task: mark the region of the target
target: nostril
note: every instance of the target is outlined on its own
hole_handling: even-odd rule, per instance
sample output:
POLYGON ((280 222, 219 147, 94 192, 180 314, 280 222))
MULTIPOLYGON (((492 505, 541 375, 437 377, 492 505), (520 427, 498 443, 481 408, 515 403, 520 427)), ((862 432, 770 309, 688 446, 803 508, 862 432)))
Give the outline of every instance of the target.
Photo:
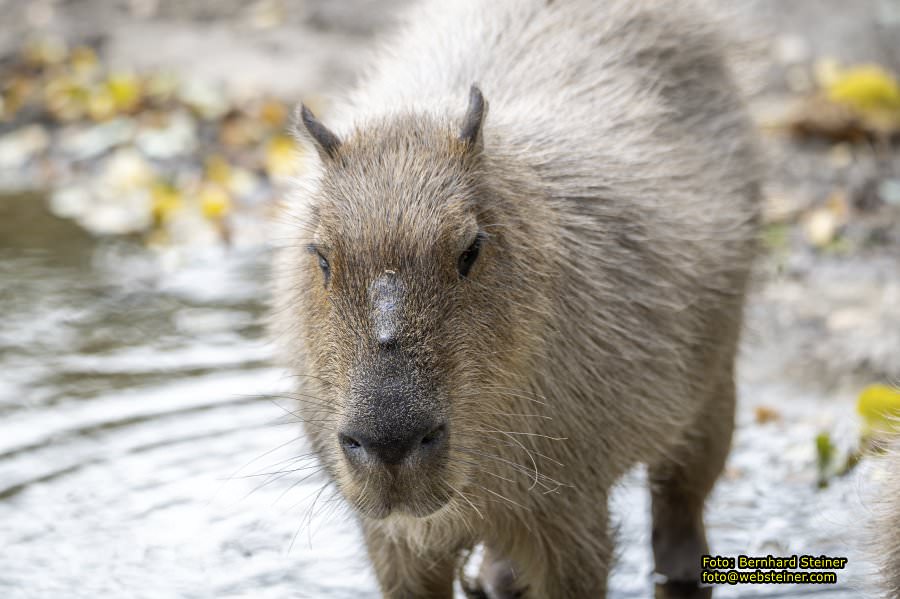
POLYGON ((423 437, 420 444, 424 447, 426 447, 437 444, 444 438, 446 431, 446 425, 442 424, 432 430, 423 437))
POLYGON ((355 466, 370 465, 396 465, 413 456, 417 456, 414 461, 420 459, 431 459, 441 455, 449 434, 446 423, 435 427, 427 428, 423 427, 416 430, 391 430, 389 434, 374 437, 360 429, 349 429, 338 433, 337 440, 344 456, 355 466))
POLYGON ((361 447, 361 443, 352 437, 346 434, 340 433, 339 438, 341 445, 347 449, 357 449, 361 447))
POLYGON ((383 350, 392 350, 396 348, 398 344, 396 336, 394 335, 392 331, 378 333, 377 340, 379 347, 383 350))

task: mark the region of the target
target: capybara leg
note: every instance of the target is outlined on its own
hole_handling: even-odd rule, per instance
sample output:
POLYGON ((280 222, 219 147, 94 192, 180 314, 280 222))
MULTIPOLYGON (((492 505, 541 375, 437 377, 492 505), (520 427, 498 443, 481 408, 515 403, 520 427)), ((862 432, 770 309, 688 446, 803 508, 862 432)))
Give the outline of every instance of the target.
POLYGON ((566 517, 564 522, 558 522, 553 530, 545 530, 543 551, 531 554, 532 563, 522 563, 521 581, 528 599, 556 598, 593 599, 606 597, 607 579, 613 552, 612 542, 608 530, 608 519, 606 511, 606 498, 596 497, 597 505, 570 506, 570 515, 578 515, 575 519, 566 517))
POLYGON ((693 428, 686 433, 685 440, 664 461, 649 468, 652 502, 652 540, 656 570, 672 582, 698 582, 700 578, 700 556, 709 552, 703 519, 704 503, 724 465, 729 449, 734 426, 735 394, 732 371, 728 367, 714 386, 714 392, 707 400, 693 428))
POLYGON ((685 582, 673 581, 669 581, 662 584, 657 585, 655 591, 655 599, 711 599, 713 596, 711 586, 700 587, 696 581, 685 582))
POLYGON ((518 599, 526 597, 525 589, 516 573, 517 568, 513 562, 486 547, 478 578, 478 591, 485 599, 518 599))
POLYGON ((436 551, 432 554, 411 547, 401 539, 389 538, 376 529, 367 527, 364 533, 368 552, 373 565, 378 582, 384 597, 391 599, 453 599, 453 584, 458 552, 436 551))

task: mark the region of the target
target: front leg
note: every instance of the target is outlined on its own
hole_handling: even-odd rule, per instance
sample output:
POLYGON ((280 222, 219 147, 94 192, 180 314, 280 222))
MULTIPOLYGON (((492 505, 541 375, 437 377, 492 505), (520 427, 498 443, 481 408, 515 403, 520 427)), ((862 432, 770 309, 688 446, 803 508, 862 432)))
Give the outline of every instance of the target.
POLYGON ((541 599, 545 598, 598 599, 606 596, 607 577, 613 551, 612 540, 608 530, 606 502, 604 497, 596 502, 584 502, 580 505, 568 504, 567 510, 549 504, 547 510, 530 520, 516 535, 498 543, 498 550, 487 550, 479 579, 481 596, 491 599, 510 599, 514 598, 541 599))
POLYGON ((386 535, 377 524, 364 524, 363 529, 367 550, 384 597, 392 599, 453 599, 453 582, 460 554, 460 550, 443 547, 430 548, 413 545, 401 537, 386 535))
POLYGON ((600 520, 588 521, 597 513, 586 509, 580 512, 583 516, 583 521, 567 522, 565 526, 552 532, 550 537, 545 543, 543 560, 549 566, 538 579, 532 579, 526 573, 521 581, 526 589, 526 597, 535 599, 543 597, 563 597, 577 599, 606 598, 607 579, 612 557, 612 540, 608 532, 605 509, 600 520))

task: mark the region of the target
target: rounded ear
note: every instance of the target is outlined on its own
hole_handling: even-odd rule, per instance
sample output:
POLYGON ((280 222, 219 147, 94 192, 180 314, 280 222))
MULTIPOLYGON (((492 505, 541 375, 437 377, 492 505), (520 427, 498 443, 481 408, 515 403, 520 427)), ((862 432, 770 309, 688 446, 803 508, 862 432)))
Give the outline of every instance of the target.
POLYGON ((330 161, 337 157, 341 142, 337 136, 316 118, 312 112, 306 105, 301 103, 294 111, 291 128, 293 134, 301 143, 306 142, 311 143, 316 149, 323 161, 330 161))
POLYGON ((488 109, 488 105, 484 98, 482 93, 477 84, 473 84, 470 89, 468 108, 460 131, 459 138, 463 143, 473 149, 479 149, 483 146, 482 131, 482 125, 488 109))

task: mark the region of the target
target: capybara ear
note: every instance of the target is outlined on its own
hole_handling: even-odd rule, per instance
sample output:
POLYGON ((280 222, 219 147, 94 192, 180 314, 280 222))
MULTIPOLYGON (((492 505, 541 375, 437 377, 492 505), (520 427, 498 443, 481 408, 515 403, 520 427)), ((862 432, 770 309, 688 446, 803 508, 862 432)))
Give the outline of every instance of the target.
POLYGON ((477 84, 473 84, 470 89, 468 109, 464 118, 459 137, 461 141, 471 148, 476 150, 480 150, 483 144, 482 137, 482 125, 487 112, 488 106, 477 84))
POLYGON ((312 112, 306 105, 301 103, 294 112, 292 127, 293 134, 302 142, 310 142, 316 149, 324 163, 333 160, 337 157, 341 142, 337 136, 316 118, 312 112))

